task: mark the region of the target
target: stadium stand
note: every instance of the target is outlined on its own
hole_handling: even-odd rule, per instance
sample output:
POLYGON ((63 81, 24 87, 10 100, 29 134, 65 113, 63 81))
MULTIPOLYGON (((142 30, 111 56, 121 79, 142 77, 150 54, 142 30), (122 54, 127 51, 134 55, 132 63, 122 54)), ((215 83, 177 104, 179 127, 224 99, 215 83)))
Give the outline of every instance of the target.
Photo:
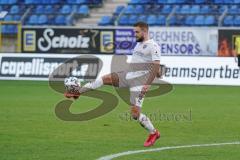
MULTIPOLYGON (((7 12, 6 16, 1 19, 0 21, 4 21, 8 22, 13 21, 18 21, 22 23, 22 25, 74 25, 74 21, 80 18, 89 16, 91 8, 97 8, 102 6, 102 0, 0 0, 0 12, 7 12)), ((17 30, 16 26, 12 25, 2 25, 2 34, 16 34, 17 30)))
MULTIPOLYGON (((143 21, 147 22, 152 26, 207 26, 240 26, 240 19, 239 15, 240 9, 240 0, 131 0, 127 1, 121 0, 117 0, 123 2, 118 4, 116 0, 110 5, 108 5, 109 1, 95 0, 0 0, 0 12, 7 12, 6 16, 1 19, 0 20, 8 22, 13 21, 18 21, 25 25, 76 25, 87 24, 91 22, 103 26, 119 25, 124 26, 129 26, 138 21, 143 21), (77 23, 80 19, 84 20, 80 24, 77 23), (95 13, 95 10, 100 11, 95 13)), ((8 34, 14 33, 18 30, 10 25, 6 26, 3 25, 2 32, 8 34)))
MULTIPOLYGON (((112 16, 108 17, 109 21, 105 21, 105 23, 99 23, 99 25, 118 25, 129 26, 133 24, 133 22, 140 21, 144 21, 149 23, 149 25, 156 26, 201 26, 205 27, 212 26, 240 26, 239 19, 238 15, 240 10, 240 0, 130 0, 127 6, 117 6, 112 16)), ((99 21, 102 22, 103 18, 99 21)))

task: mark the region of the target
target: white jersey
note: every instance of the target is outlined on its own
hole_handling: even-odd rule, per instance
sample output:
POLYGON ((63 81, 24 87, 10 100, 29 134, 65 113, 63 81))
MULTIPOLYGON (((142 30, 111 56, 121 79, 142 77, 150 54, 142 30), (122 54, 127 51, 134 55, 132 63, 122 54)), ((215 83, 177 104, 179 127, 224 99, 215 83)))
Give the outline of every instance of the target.
POLYGON ((146 67, 145 69, 138 71, 133 72, 135 71, 133 70, 139 70, 138 67, 139 66, 134 65, 134 63, 143 63, 143 66, 142 64, 141 68, 144 68, 145 64, 150 63, 157 60, 161 61, 160 60, 161 55, 159 46, 154 40, 150 39, 144 42, 138 42, 134 49, 133 50, 132 58, 130 63, 133 64, 132 66, 131 68, 132 72, 129 72, 129 74, 127 76, 129 79, 140 76, 147 73, 148 68, 146 67))
POLYGON ((133 50, 132 58, 131 63, 148 63, 156 60, 160 60, 161 55, 159 46, 154 40, 150 39, 144 42, 138 42, 137 44, 133 50))

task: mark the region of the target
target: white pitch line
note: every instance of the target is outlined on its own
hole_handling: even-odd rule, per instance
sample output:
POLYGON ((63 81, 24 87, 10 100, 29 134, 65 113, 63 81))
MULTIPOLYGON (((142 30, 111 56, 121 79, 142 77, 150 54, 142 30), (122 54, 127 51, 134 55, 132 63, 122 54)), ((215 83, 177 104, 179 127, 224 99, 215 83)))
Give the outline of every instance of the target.
POLYGON ((123 156, 135 154, 149 152, 154 152, 158 151, 169 150, 185 148, 203 147, 219 146, 228 145, 240 145, 240 141, 235 142, 220 143, 204 144, 188 145, 178 146, 174 146, 164 147, 149 149, 142 150, 128 151, 115 154, 109 155, 102 157, 101 157, 96 160, 111 160, 115 158, 117 158, 123 156))

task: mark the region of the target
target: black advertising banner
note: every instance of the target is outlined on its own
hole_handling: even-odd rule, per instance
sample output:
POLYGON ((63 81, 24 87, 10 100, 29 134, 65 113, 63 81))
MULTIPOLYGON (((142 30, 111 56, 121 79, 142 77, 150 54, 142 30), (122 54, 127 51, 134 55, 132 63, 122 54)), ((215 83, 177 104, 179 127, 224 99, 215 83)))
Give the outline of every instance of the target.
POLYGON ((109 44, 113 44, 114 34, 114 30, 108 29, 90 29, 68 28, 60 28, 58 27, 54 28, 48 27, 50 28, 40 28, 24 27, 22 30, 22 53, 61 53, 66 54, 64 53, 75 54, 114 54, 114 46, 109 44))
POLYGON ((240 30, 238 29, 219 29, 218 47, 218 56, 230 57, 238 55, 240 55, 240 30))

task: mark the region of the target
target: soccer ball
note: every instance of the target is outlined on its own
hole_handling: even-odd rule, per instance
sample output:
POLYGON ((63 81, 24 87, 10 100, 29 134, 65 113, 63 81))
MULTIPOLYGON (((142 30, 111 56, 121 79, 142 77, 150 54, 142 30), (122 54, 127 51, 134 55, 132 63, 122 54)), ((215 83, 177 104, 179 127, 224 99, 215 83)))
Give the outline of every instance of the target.
POLYGON ((74 77, 67 77, 66 79, 65 77, 64 84, 65 88, 67 92, 72 93, 78 93, 81 86, 81 84, 78 78, 74 77))

